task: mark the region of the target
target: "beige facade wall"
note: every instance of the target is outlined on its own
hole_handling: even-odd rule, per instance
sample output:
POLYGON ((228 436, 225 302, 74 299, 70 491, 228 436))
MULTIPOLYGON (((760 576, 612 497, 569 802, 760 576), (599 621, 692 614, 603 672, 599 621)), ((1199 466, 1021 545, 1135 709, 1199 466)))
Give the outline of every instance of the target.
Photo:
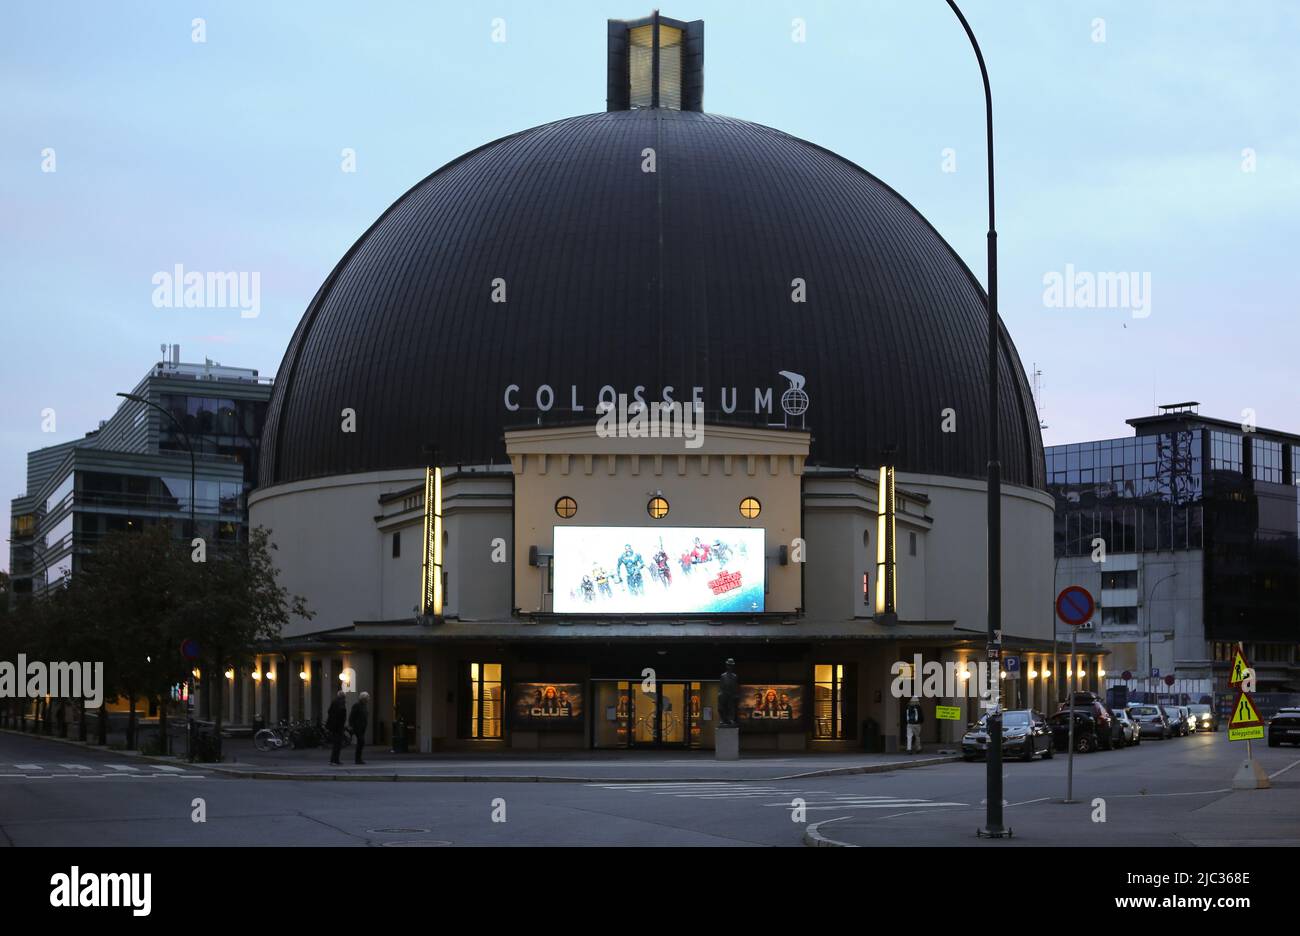
POLYGON ((603 439, 589 426, 508 433, 505 440, 515 474, 515 539, 514 558, 516 605, 523 614, 551 610, 544 566, 529 566, 529 547, 536 546, 542 554, 552 555, 553 529, 558 526, 683 526, 747 527, 765 529, 767 564, 766 610, 793 613, 800 608, 800 566, 793 562, 781 567, 777 559, 781 544, 792 548, 801 531, 801 477, 809 440, 808 433, 709 426, 700 448, 686 448, 682 439, 603 439), (554 503, 563 496, 574 497, 579 508, 571 519, 558 518, 554 503), (658 521, 649 516, 646 504, 657 495, 669 502, 669 514, 658 521), (747 497, 757 498, 762 506, 758 518, 746 519, 739 513, 740 502, 747 497))

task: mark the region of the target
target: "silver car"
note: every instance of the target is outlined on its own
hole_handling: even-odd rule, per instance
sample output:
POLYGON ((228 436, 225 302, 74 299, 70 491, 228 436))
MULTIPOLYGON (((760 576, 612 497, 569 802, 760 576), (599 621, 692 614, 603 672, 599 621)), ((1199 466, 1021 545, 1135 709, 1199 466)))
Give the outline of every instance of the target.
POLYGON ((1173 736, 1173 730, 1161 706, 1154 704, 1135 703, 1127 707, 1126 711, 1131 719, 1138 725, 1141 737, 1154 737, 1162 740, 1173 736))
POLYGON ((1112 709, 1112 714, 1114 719, 1117 742, 1119 746, 1136 745, 1140 743, 1141 733, 1141 726, 1132 718, 1127 710, 1122 708, 1112 709))

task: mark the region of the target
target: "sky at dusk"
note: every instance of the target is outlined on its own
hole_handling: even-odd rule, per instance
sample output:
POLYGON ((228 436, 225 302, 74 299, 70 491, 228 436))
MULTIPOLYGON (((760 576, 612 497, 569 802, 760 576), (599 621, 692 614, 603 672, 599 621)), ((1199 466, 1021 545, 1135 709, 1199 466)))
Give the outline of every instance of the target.
MULTIPOLYGON (((180 343, 185 361, 213 360, 274 374, 295 324, 333 265, 380 213, 419 179, 467 150, 523 128, 605 108, 605 19, 646 16, 649 4, 538 2, 24 2, 0 11, 0 210, 4 353, 0 437, 0 487, 6 500, 24 493, 26 451, 82 436, 113 412, 116 392, 134 387, 167 342, 180 343), (152 277, 179 264, 190 270, 259 272, 260 315, 243 319, 237 309, 156 308, 152 277), (356 173, 341 172, 342 150, 355 151, 356 173), (192 42, 193 18, 206 21, 206 42, 192 42), (56 411, 56 432, 41 431, 46 408, 56 411), (492 41, 497 18, 504 21, 506 42, 492 41)), ((1292 256, 1300 219, 1300 4, 1289 0, 1223 3, 1145 0, 968 0, 962 5, 983 47, 993 86, 996 125, 1001 311, 1027 370, 1041 368, 1046 444, 1128 435, 1123 419, 1152 412, 1154 404, 1198 399, 1203 414, 1236 420, 1249 407, 1261 426, 1300 433, 1296 399, 1300 265, 1292 256), (1148 311, 1046 306, 1044 278, 1067 271, 1133 272, 1150 278, 1148 311)), ((942 0, 791 2, 683 0, 663 15, 705 21, 705 109, 770 125, 829 148, 877 175, 915 205, 984 281, 986 224, 983 101, 978 69, 964 33, 942 0), (805 23, 806 42, 791 41, 796 17, 805 23)))

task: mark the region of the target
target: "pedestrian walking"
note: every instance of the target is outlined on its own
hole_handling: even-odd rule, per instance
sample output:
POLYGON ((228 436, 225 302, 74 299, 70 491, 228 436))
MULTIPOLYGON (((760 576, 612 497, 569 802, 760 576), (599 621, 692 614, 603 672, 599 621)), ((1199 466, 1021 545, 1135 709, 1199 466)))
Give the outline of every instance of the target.
POLYGON ((361 692, 358 701, 353 705, 349 718, 349 725, 353 732, 355 744, 355 763, 359 765, 366 763, 362 757, 366 731, 369 723, 368 703, 369 699, 369 692, 361 692))
POLYGON ((920 698, 913 695, 905 711, 907 753, 918 753, 922 752, 921 729, 924 722, 924 715, 920 705, 920 698), (913 742, 915 742, 915 751, 913 751, 913 742))
POLYGON ((347 711, 346 694, 345 690, 339 690, 335 699, 331 704, 327 714, 326 729, 331 736, 332 748, 330 764, 335 765, 340 765, 340 756, 343 743, 343 734, 347 720, 347 711))

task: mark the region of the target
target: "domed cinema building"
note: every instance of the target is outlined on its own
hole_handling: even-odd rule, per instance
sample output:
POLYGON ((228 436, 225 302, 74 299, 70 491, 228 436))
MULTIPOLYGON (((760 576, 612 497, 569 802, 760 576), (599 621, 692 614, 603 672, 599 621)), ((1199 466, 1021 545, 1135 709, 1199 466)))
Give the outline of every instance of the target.
MULTIPOLYGON (((400 719, 415 750, 714 746, 718 677, 731 657, 740 677, 742 746, 750 751, 898 745, 900 710, 890 690, 894 661, 963 661, 985 655, 985 439, 989 419, 1000 419, 1003 475, 1005 651, 1025 660, 1003 683, 1012 704, 1047 705, 1052 631, 1052 515, 1035 408, 1013 343, 1003 334, 999 411, 985 407, 986 296, 962 260, 899 194, 845 158, 773 128, 703 112, 703 23, 652 18, 609 22, 607 111, 556 121, 485 144, 431 173, 386 210, 343 257, 311 301, 286 351, 267 416, 259 487, 249 498, 251 522, 272 529, 283 583, 317 612, 226 684, 235 718, 320 718, 336 687, 371 691, 376 739, 387 743, 400 719)), ((951 738, 958 725, 929 718, 927 739, 951 738)), ((973 718, 978 701, 955 700, 973 718)))

